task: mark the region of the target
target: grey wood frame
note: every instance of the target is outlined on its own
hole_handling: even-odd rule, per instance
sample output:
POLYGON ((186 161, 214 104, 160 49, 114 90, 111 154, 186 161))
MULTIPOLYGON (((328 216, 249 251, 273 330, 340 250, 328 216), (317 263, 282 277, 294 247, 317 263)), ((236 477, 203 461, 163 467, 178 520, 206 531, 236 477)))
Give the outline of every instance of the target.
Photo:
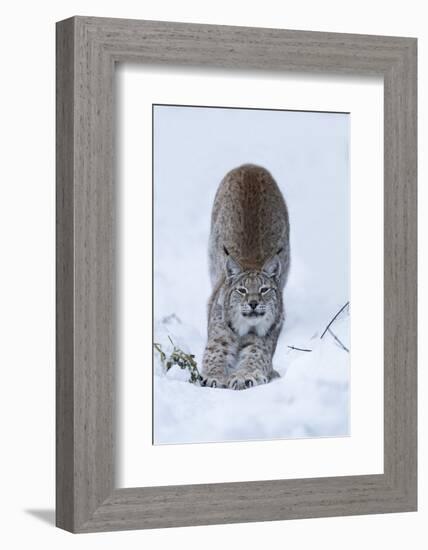
POLYGON ((293 518, 413 511, 417 509, 416 262, 416 174, 417 146, 416 111, 417 68, 416 39, 407 38, 97 18, 75 17, 57 23, 57 373, 56 525, 72 532, 84 532, 288 519, 293 518), (117 62, 155 63, 214 67, 255 71, 307 71, 382 75, 384 79, 384 165, 385 199, 384 402, 384 473, 377 475, 120 489, 114 487, 115 427, 114 411, 115 381, 115 251, 114 112, 114 69, 117 62))

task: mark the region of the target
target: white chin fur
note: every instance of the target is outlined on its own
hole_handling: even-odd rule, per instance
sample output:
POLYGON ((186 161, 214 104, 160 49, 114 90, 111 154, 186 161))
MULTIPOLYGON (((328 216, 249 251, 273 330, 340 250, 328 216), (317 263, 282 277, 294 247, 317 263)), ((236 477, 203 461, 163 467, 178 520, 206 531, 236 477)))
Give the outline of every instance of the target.
POLYGON ((233 327, 238 333, 240 337, 244 336, 250 332, 250 330, 254 330, 259 337, 264 337, 270 328, 272 323, 272 319, 270 314, 267 311, 264 316, 258 317, 245 317, 239 312, 234 315, 232 321, 233 327))

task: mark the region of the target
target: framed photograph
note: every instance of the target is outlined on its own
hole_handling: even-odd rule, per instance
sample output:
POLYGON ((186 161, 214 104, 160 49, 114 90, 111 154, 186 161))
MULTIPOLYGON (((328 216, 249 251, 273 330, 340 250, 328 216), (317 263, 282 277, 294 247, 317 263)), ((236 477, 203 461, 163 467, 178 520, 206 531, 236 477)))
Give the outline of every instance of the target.
POLYGON ((407 38, 80 17, 57 23, 57 526, 73 532, 86 532, 410 511, 417 509, 416 236, 416 38, 407 38))

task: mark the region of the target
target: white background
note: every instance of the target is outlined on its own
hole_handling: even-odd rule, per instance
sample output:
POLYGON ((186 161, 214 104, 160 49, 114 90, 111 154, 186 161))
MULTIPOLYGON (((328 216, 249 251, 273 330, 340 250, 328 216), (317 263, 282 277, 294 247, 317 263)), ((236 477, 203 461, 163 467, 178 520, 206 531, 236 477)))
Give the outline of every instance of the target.
MULTIPOLYGON (((118 359, 120 378, 120 462, 118 486, 138 486, 345 475, 383 472, 383 185, 383 87, 379 80, 295 75, 284 77, 235 75, 187 70, 176 71, 173 91, 168 84, 171 77, 165 69, 129 67, 119 70, 120 158, 119 162, 120 228, 120 355, 118 359), (143 146, 151 141, 151 103, 172 103, 235 105, 350 112, 348 116, 327 114, 229 110, 206 114, 206 109, 192 110, 206 116, 194 127, 188 113, 186 130, 178 137, 173 131, 184 123, 167 117, 163 140, 155 141, 156 172, 155 285, 155 309, 155 341, 168 345, 158 318, 175 313, 182 322, 171 334, 174 341, 189 347, 199 362, 205 340, 206 304, 210 286, 198 280, 208 276, 206 257, 210 207, 219 181, 230 167, 250 159, 271 169, 287 199, 290 214, 292 262, 284 298, 289 306, 285 328, 279 340, 274 367, 284 376, 276 383, 239 394, 194 387, 156 375, 154 387, 155 433, 155 442, 207 442, 207 432, 218 434, 209 443, 194 445, 152 446, 151 420, 152 384, 151 353, 151 260, 151 149, 143 146), (349 356, 325 342, 323 352, 286 357, 286 342, 313 348, 312 334, 322 330, 333 314, 351 297, 351 366, 350 433, 337 418, 346 415, 346 396, 335 390, 323 403, 318 394, 333 382, 347 392, 349 356), (344 142, 329 140, 328 132, 347 135, 351 138, 342 138, 349 150, 350 169, 345 152, 342 166, 336 149, 344 142), (182 296, 188 293, 187 277, 192 280, 192 301, 181 302, 168 290, 173 287, 182 296), (323 227, 325 246, 316 243, 317 253, 309 245, 323 227), (239 439, 267 439, 272 441, 231 442, 230 431, 239 439), (310 157, 318 154, 328 166, 327 155, 332 155, 330 168, 310 157), (317 217, 318 211, 336 219, 327 223, 317 217), (329 117, 343 117, 337 127, 329 117), (202 185, 207 202, 197 196, 202 185), (214 144, 203 132, 218 136, 214 144), (188 150, 192 150, 192 167, 188 167, 188 150), (312 135, 299 141, 301 130, 312 135), (219 136, 224 128, 230 143, 219 136), (180 272, 180 262, 185 263, 186 275, 180 272), (319 377, 320 389, 314 390, 312 386, 319 377), (159 158, 164 149, 175 152, 159 158), (299 224, 303 218, 302 236, 299 240, 299 224), (257 139, 249 136, 257 126, 257 139), (302 165, 296 160, 306 151, 302 165), (347 285, 351 273, 351 296, 347 285), (170 238, 179 234, 181 243, 170 238), (294 136, 288 139, 284 127, 294 136), (247 428, 253 421, 259 428, 247 428), (310 437, 303 429, 310 425, 310 437), (216 125, 209 120, 215 113, 216 125), (297 441, 289 437, 307 437, 297 441)), ((154 136, 159 136, 162 117, 157 113, 154 136)))
MULTIPOLYGON (((428 37, 423 3, 416 0, 398 4, 360 0, 344 4, 338 1, 258 2, 218 0, 214 2, 148 0, 142 4, 128 0, 72 1, 66 2, 17 2, 3 5, 1 114, 2 162, 0 214, 2 263, 1 276, 1 365, 3 374, 1 399, 2 487, 1 509, 2 527, 0 536, 3 547, 80 548, 192 548, 240 545, 249 548, 278 544, 283 547, 349 549, 380 545, 393 549, 426 547, 427 501, 428 491, 426 469, 420 468, 419 513, 292 521, 260 524, 204 527, 73 536, 52 528, 54 497, 54 90, 54 22, 73 14, 171 20, 329 31, 418 36, 420 56, 420 119, 419 182, 427 181, 427 105, 424 99, 428 93, 426 48, 428 37)), ((428 458, 426 427, 428 404, 422 399, 427 393, 427 372, 421 367, 419 380, 420 408, 419 464, 425 464, 428 458)), ((427 232, 426 222, 421 215, 420 237, 420 257, 421 281, 428 277, 424 236, 427 232)), ((420 287, 420 334, 426 334, 428 327, 424 307, 427 303, 426 287, 420 287)), ((427 188, 421 184, 420 207, 427 208, 427 188)), ((427 364, 427 349, 421 346, 420 365, 427 364)))

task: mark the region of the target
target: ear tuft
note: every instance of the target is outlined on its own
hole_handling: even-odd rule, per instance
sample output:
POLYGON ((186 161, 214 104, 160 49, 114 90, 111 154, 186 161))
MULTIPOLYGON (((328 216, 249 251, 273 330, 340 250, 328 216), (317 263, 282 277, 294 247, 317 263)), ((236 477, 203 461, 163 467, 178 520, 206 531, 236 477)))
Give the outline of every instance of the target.
POLYGON ((266 261, 263 267, 262 271, 268 275, 268 276, 273 278, 277 280, 279 279, 281 272, 281 263, 279 259, 278 255, 273 256, 273 257, 266 261))
POLYGON ((226 260, 225 267, 227 279, 235 276, 241 273, 242 269, 239 263, 237 262, 229 255, 226 260))

